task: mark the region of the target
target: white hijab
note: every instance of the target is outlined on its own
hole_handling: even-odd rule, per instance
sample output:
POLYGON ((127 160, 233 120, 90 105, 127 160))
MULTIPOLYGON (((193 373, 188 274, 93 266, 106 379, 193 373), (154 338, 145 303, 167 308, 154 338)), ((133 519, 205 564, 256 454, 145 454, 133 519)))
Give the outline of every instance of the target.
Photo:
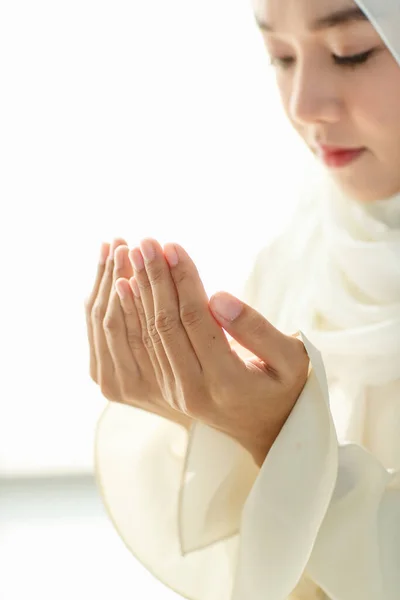
MULTIPOLYGON (((321 352, 331 387, 331 407, 340 441, 362 442, 363 434, 362 430, 367 398, 371 399, 371 388, 379 385, 380 397, 396 382, 400 383, 400 192, 393 197, 369 203, 361 203, 345 196, 324 168, 313 179, 300 202, 288 227, 280 238, 278 256, 283 256, 289 251, 292 270, 284 271, 277 269, 273 275, 276 279, 266 278, 267 289, 263 292, 267 309, 272 289, 283 289, 290 277, 290 289, 283 299, 277 291, 276 303, 280 303, 278 328, 291 335, 299 328, 321 352)), ((358 4, 368 17, 400 65, 400 0, 356 0, 358 4)))

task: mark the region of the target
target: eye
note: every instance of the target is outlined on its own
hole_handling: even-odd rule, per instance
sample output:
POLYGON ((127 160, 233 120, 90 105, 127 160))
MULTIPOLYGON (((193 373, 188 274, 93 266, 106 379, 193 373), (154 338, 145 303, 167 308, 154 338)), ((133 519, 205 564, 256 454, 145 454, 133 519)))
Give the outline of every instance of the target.
POLYGON ((292 64, 294 59, 291 57, 270 57, 270 66, 277 67, 287 68, 290 64, 292 64))
POLYGON ((333 54, 336 64, 343 66, 348 66, 352 67, 366 63, 371 56, 372 56, 375 51, 372 48, 371 50, 358 54, 350 56, 340 57, 333 54))
MULTIPOLYGON (((359 54, 348 56, 338 56, 333 54, 332 56, 335 62, 338 66, 354 68, 367 62, 372 55, 373 55, 376 50, 372 49, 370 50, 359 54)), ((270 65, 274 67, 280 67, 283 69, 287 69, 293 64, 295 59, 289 56, 284 57, 270 57, 270 65)))

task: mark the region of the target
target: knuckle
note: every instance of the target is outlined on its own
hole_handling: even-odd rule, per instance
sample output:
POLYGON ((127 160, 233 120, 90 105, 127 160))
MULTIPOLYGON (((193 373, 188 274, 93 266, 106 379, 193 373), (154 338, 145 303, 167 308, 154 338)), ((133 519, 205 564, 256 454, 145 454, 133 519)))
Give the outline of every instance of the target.
POLYGON ((151 283, 148 276, 141 280, 138 278, 137 280, 138 286, 141 292, 146 292, 149 290, 151 290, 151 283))
POLYGON ((147 324, 147 328, 148 334, 153 344, 159 344, 161 340, 159 334, 156 327, 155 318, 156 317, 152 316, 148 319, 147 324))
POLYGON ((156 284, 162 281, 163 281, 165 272, 164 268, 162 266, 151 263, 151 265, 149 269, 148 278, 151 284, 156 284))
POLYGON ((128 304, 128 306, 124 305, 126 306, 121 307, 125 316, 128 317, 133 317, 136 313, 137 312, 134 304, 133 303, 133 299, 131 295, 132 304, 128 304))
POLYGON ((108 333, 113 334, 119 331, 119 326, 118 319, 113 315, 109 313, 107 313, 104 318, 103 321, 103 329, 108 333))
POLYGON ((191 329, 196 328, 200 326, 203 320, 203 316, 202 312, 199 307, 193 304, 188 304, 186 305, 182 305, 180 309, 180 318, 184 326, 191 329))
POLYGON ((156 314, 155 321, 155 326, 158 332, 162 334, 167 334, 173 332, 177 329, 178 321, 178 317, 170 311, 162 309, 156 314))
POLYGON ((147 328, 142 334, 142 342, 145 347, 148 351, 151 351, 153 348, 153 343, 151 338, 149 334, 147 328))
POLYGON ((174 281, 176 285, 178 285, 182 283, 188 276, 187 271, 183 268, 182 267, 180 268, 175 270, 174 273, 174 281))
POLYGON ((266 328, 264 320, 258 317, 260 316, 256 315, 250 320, 249 327, 249 333, 253 336, 257 338, 263 338, 266 334, 266 328))
POLYGON ((104 318, 105 310, 103 306, 100 302, 96 301, 93 306, 91 314, 92 315, 92 319, 97 322, 102 322, 104 318))
POLYGON ((128 330, 127 333, 127 337, 128 343, 132 350, 141 350, 143 347, 143 341, 141 333, 135 330, 128 330))

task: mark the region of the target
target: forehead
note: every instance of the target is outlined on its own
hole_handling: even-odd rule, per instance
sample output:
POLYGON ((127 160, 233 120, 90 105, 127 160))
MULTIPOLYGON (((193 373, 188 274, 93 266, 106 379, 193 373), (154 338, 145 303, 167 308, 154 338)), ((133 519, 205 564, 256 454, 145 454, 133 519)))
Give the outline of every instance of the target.
POLYGON ((352 0, 252 0, 254 14, 256 19, 262 27, 266 30, 282 31, 286 29, 291 29, 294 25, 315 32, 334 27, 359 21, 369 22, 366 15, 362 12, 357 3, 352 0))

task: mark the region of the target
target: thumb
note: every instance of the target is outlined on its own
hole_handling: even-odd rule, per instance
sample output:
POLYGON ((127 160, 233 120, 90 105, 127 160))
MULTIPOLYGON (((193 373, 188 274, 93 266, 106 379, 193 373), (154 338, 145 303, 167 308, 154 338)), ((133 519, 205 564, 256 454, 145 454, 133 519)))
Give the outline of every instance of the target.
POLYGON ((214 317, 227 332, 244 347, 251 351, 260 359, 277 368, 286 364, 291 337, 284 334, 273 326, 266 318, 250 306, 228 293, 224 292, 219 292, 210 298, 209 306, 214 317))

